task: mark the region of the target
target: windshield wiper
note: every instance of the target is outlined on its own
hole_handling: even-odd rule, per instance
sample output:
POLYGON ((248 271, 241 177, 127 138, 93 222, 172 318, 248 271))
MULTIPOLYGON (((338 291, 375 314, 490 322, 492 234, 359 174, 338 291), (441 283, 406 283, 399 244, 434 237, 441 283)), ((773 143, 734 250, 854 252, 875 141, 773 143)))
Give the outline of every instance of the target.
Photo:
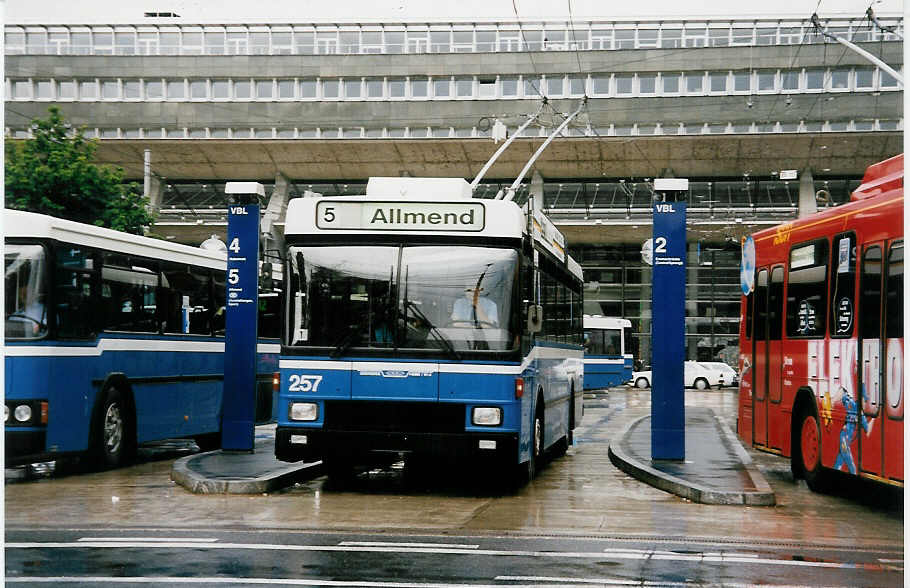
POLYGON ((340 357, 358 341, 360 337, 361 330, 359 325, 349 325, 349 332, 343 336, 330 354, 330 357, 334 359, 340 357))
POLYGON ((414 302, 406 299, 405 298, 404 303, 406 308, 410 308, 429 328, 430 333, 441 343, 448 354, 460 361, 461 357, 450 341, 439 329, 436 325, 432 323, 414 302))

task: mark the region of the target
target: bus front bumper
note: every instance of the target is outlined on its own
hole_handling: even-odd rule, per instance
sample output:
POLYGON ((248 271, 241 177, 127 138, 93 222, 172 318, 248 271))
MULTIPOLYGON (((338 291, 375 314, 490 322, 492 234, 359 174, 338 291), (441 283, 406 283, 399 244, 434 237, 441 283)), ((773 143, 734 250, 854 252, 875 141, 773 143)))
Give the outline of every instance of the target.
POLYGON ((459 461, 510 464, 517 464, 518 454, 518 433, 497 432, 425 433, 401 433, 358 431, 354 432, 296 428, 279 426, 276 431, 275 455, 279 460, 291 462, 322 460, 326 455, 343 457, 350 460, 367 462, 396 453, 424 456, 459 461))
POLYGON ((46 450, 46 430, 14 430, 7 428, 5 435, 5 466, 16 466, 53 459, 46 450))

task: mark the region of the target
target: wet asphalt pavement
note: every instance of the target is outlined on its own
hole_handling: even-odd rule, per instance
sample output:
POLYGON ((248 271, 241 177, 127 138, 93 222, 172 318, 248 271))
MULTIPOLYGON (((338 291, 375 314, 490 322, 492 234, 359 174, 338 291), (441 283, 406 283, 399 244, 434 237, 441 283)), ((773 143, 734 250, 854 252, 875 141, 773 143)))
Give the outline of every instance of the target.
MULTIPOLYGON (((503 585, 551 583, 565 585, 570 580, 679 582, 856 585, 901 585, 903 581, 903 493, 845 480, 831 496, 812 493, 803 482, 793 483, 786 459, 747 451, 775 494, 776 506, 701 505, 641 482, 612 465, 609 454, 610 442, 634 421, 650 413, 650 392, 630 388, 586 395, 584 420, 567 455, 548 464, 531 484, 511 493, 479 483, 471 467, 433 473, 409 472, 401 464, 364 473, 340 486, 319 475, 268 493, 249 496, 192 493, 169 478, 174 463, 196 449, 183 440, 143 450, 138 464, 115 471, 85 472, 6 470, 6 573, 9 578, 76 577, 91 585, 100 579, 90 562, 119 561, 124 567, 111 575, 160 578, 163 586, 176 570, 195 577, 282 579, 310 578, 308 585, 319 585, 315 578, 347 578, 351 582, 372 580, 369 562, 383 561, 392 571, 375 572, 376 579, 405 578, 418 584, 425 581, 503 585), (212 539, 222 543, 288 545, 316 541, 317 568, 310 559, 277 561, 271 567, 229 570, 238 556, 194 542, 192 569, 180 566, 182 556, 161 560, 172 549, 185 554, 187 546, 139 542, 115 553, 86 541, 75 547, 51 547, 100 536, 212 539), (426 573, 426 554, 396 551, 393 560, 368 546, 353 553, 336 546, 347 540, 372 545, 378 538, 402 544, 463 541, 495 551, 465 567, 457 553, 441 553, 426 573), (578 556, 586 565, 553 564, 528 553, 545 548, 597 554, 613 563, 593 565, 594 555, 578 556), (154 566, 142 545, 154 550, 154 566), (496 538, 508 539, 498 552, 496 538), (540 543, 547 536, 558 541, 540 543)), ((686 407, 709 409, 732 429, 736 410, 736 391, 686 391, 686 407)))

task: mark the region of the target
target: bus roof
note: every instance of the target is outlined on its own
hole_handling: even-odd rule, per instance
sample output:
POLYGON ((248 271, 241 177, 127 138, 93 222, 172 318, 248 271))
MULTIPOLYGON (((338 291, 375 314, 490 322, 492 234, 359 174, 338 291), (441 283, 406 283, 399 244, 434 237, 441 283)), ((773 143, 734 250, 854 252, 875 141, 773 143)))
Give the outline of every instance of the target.
POLYGON ((68 243, 152 258, 191 264, 223 270, 226 266, 226 253, 205 249, 127 233, 41 214, 4 208, 4 238, 24 238, 51 239, 68 243))
MULTIPOLYGON (((285 236, 306 235, 359 235, 370 234, 468 236, 479 238, 521 238, 528 232, 527 209, 509 200, 472 198, 469 185, 461 178, 383 178, 369 179, 366 195, 360 196, 294 198, 288 204, 285 225, 285 236)), ((542 212, 535 210, 530 225, 531 237, 566 265, 572 274, 582 279, 581 266, 567 254, 564 236, 542 212)))
POLYGON ((627 327, 631 327, 631 320, 615 317, 606 317, 599 315, 591 315, 585 314, 583 317, 584 328, 589 329, 617 329, 627 327))
POLYGON ((863 183, 853 192, 850 202, 834 207, 822 210, 817 213, 756 232, 753 236, 756 245, 774 239, 768 244, 789 246, 804 240, 804 232, 816 228, 820 229, 828 223, 834 222, 846 228, 853 217, 858 217, 868 211, 887 212, 886 217, 890 222, 902 223, 902 213, 891 218, 890 207, 903 208, 903 154, 869 166, 864 176, 863 183))

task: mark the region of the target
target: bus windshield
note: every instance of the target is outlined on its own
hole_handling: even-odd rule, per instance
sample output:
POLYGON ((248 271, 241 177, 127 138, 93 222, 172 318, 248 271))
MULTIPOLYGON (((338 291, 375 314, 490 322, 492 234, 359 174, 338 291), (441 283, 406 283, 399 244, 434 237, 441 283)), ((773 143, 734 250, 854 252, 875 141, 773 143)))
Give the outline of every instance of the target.
POLYGON ((515 303, 519 253, 513 249, 463 246, 372 245, 368 246, 329 246, 291 247, 289 251, 291 282, 289 297, 290 332, 287 343, 293 346, 329 347, 332 355, 340 355, 353 348, 432 350, 458 357, 461 351, 504 351, 514 349, 519 331, 515 303))
POLYGON ((46 287, 44 273, 46 258, 44 248, 39 245, 5 244, 5 337, 11 339, 34 339, 44 337, 47 332, 46 287))

